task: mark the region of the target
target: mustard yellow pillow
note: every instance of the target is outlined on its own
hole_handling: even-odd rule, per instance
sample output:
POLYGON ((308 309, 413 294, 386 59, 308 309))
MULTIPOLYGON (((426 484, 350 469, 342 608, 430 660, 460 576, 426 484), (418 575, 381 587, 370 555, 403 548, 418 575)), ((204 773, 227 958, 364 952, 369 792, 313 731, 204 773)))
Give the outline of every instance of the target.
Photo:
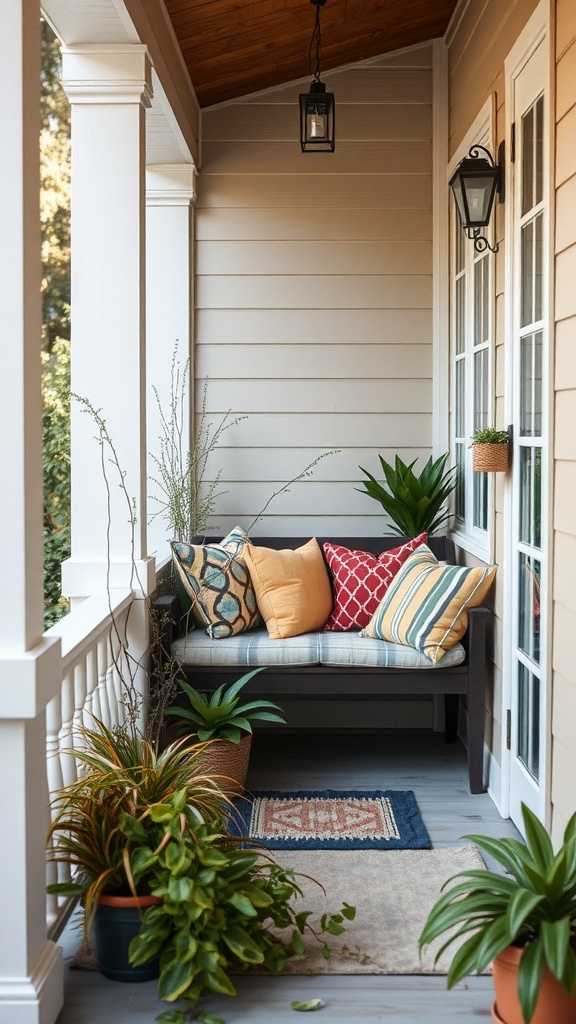
POLYGON ((254 590, 259 611, 266 624, 270 637, 276 639, 284 638, 323 628, 332 610, 332 591, 327 569, 317 540, 313 538, 304 545, 296 549, 277 550, 248 544, 244 550, 244 555, 254 590))
POLYGON ((462 638, 468 624, 467 609, 481 604, 493 581, 497 566, 493 565, 483 568, 470 568, 451 565, 440 565, 434 555, 426 545, 422 545, 406 560, 393 580, 369 624, 361 631, 361 635, 414 647, 435 663, 462 638))

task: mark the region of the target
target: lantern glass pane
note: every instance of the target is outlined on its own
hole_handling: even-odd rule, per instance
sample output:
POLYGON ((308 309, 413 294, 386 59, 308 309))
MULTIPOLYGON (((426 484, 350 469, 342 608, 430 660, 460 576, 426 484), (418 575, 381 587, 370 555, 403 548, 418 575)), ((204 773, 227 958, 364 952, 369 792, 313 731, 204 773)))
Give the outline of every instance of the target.
POLYGON ((468 222, 470 226, 486 226, 488 222, 490 213, 492 196, 494 191, 495 181, 493 175, 480 176, 476 175, 464 181, 465 199, 468 209, 468 222))

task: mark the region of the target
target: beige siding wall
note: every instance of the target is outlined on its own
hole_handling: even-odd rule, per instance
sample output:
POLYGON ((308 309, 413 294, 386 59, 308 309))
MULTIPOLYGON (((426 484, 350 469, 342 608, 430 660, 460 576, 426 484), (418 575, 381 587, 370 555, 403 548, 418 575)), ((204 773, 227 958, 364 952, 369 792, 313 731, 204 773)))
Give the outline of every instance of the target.
POLYGON ((576 773, 576 678, 573 653, 573 638, 576 632, 576 517, 575 513, 576 481, 576 293, 574 285, 576 278, 576 87, 576 3, 572 0, 556 0, 556 112, 557 134, 556 164, 555 315, 556 324, 555 351, 554 535, 553 550, 553 646, 552 771, 551 788, 553 836, 558 841, 568 819, 575 809, 574 780, 576 773))
MULTIPOLYGON (((491 96, 495 97, 496 122, 495 127, 496 148, 505 136, 506 126, 504 60, 537 5, 538 0, 516 0, 510 3, 499 0, 471 0, 461 4, 452 22, 448 36, 449 56, 449 153, 453 155, 483 106, 491 96)), ((503 732, 502 717, 502 623, 503 577, 501 570, 497 575, 495 588, 490 596, 495 612, 491 642, 491 661, 490 684, 486 697, 486 741, 496 761, 500 764, 503 732)), ((494 420, 497 427, 504 427, 504 396, 505 250, 504 225, 505 207, 497 204, 495 237, 499 244, 496 260, 495 285, 494 420)), ((495 520, 493 526, 495 542, 495 562, 503 565, 503 508, 505 483, 500 474, 495 476, 495 520)), ((476 561, 463 554, 463 561, 472 562, 476 561)))
POLYGON ((196 386, 198 396, 207 375, 210 420, 230 410, 247 418, 225 433, 211 469, 222 468, 222 494, 218 504, 218 523, 224 530, 239 522, 247 528, 273 494, 325 449, 341 449, 318 464, 312 476, 275 498, 253 532, 261 535, 368 534, 386 532, 379 505, 355 490, 361 476, 358 465, 378 473, 377 452, 391 460, 397 451, 405 460, 430 454, 432 425, 432 48, 427 46, 324 77, 336 96, 337 142, 335 154, 301 154, 298 138, 298 85, 292 86, 203 112, 203 162, 197 204, 196 386))

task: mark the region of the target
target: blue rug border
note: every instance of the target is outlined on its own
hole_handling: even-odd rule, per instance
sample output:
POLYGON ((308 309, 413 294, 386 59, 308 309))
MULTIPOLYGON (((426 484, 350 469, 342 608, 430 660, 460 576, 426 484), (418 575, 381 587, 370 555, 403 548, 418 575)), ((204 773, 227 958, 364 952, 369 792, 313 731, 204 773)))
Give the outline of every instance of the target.
POLYGON ((250 842, 271 850, 297 850, 301 849, 320 850, 387 850, 432 849, 432 844, 419 810, 413 790, 347 790, 327 789, 323 790, 255 790, 233 800, 235 811, 228 824, 231 835, 246 838, 253 798, 323 798, 327 799, 350 798, 374 798, 389 797, 396 817, 401 816, 401 828, 405 833, 405 839, 329 840, 305 839, 265 840, 251 838, 250 842))

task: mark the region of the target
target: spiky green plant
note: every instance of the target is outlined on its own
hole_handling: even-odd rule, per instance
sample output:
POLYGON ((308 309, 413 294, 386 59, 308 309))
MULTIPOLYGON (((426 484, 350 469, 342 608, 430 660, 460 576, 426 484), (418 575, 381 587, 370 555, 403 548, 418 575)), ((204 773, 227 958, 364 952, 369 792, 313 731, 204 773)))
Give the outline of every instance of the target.
POLYGON ((286 724, 281 709, 274 703, 264 699, 257 699, 239 704, 239 693, 251 678, 264 668, 256 668, 228 686, 223 685, 209 695, 199 692, 182 679, 180 685, 189 703, 189 707, 172 706, 166 709, 165 714, 178 718, 180 722, 178 729, 179 733, 194 731, 201 742, 215 739, 226 739, 239 744, 243 734, 252 732, 251 722, 256 719, 286 724))
POLYGON ((523 804, 522 812, 526 835, 526 846, 514 839, 471 835, 465 836, 498 861, 507 872, 506 876, 483 870, 465 871, 449 879, 445 884, 461 879, 441 896, 430 913, 419 940, 420 948, 447 932, 452 933, 436 955, 436 961, 453 942, 472 932, 455 954, 447 978, 449 989, 472 972, 482 972, 497 955, 510 945, 523 948, 518 975, 518 994, 525 1024, 529 1024, 534 1014, 545 964, 569 994, 576 995, 576 813, 572 816, 565 830, 562 846, 555 856, 549 834, 532 812, 523 804))
MULTIPOLYGON (((203 771, 201 761, 205 743, 192 746, 183 739, 172 743, 159 754, 151 741, 136 734, 121 731, 114 733, 96 719, 94 728, 83 728, 79 735, 79 748, 65 752, 80 762, 81 772, 78 779, 55 793, 52 800, 53 818, 49 834, 48 857, 52 862, 70 864, 75 869, 74 882, 52 885, 49 891, 71 895, 80 895, 83 900, 87 924, 92 920, 100 893, 134 894, 132 878, 127 872, 132 840, 122 831, 126 816, 147 820, 152 806, 165 804, 176 793, 183 793, 191 822, 218 820, 228 802, 213 777, 203 771)), ((142 878, 139 894, 146 892, 146 879, 142 878)))
POLYGON ((412 471, 417 459, 407 465, 396 455, 394 467, 379 456, 386 486, 381 485, 371 473, 359 466, 367 478, 363 483, 365 489, 355 488, 380 502, 393 524, 392 530, 401 536, 414 537, 423 532, 433 534, 450 519, 451 514, 445 505, 456 484, 456 467, 446 468, 448 452, 433 461, 431 456, 419 476, 412 471))

